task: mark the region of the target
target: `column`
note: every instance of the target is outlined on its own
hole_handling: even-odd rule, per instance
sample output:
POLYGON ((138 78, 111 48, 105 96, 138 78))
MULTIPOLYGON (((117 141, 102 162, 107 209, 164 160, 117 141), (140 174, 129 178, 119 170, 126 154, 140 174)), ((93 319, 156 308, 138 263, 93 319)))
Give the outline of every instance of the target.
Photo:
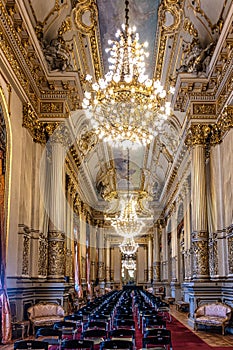
POLYGON ((73 201, 72 194, 74 189, 71 181, 70 178, 67 178, 67 192, 66 199, 67 197, 66 206, 66 270, 65 274, 67 279, 67 282, 72 282, 73 278, 73 267, 74 247, 74 237, 73 232, 74 228, 73 223, 73 201))
POLYGON ((106 243, 106 270, 105 268, 106 274, 106 282, 110 283, 110 267, 111 269, 110 262, 111 264, 110 255, 110 238, 108 237, 107 236, 105 241, 106 243))
POLYGON ((207 219, 207 204, 206 181, 206 165, 205 163, 206 141, 209 134, 209 127, 204 125, 193 125, 190 130, 189 136, 189 140, 192 147, 191 181, 192 218, 192 239, 193 261, 193 279, 198 280, 209 279, 209 263, 208 242, 207 219))
POLYGON ((172 282, 176 282, 179 280, 178 261, 178 249, 177 230, 177 224, 176 211, 176 207, 174 205, 173 209, 173 212, 171 218, 171 248, 172 246, 171 258, 172 278, 172 282))
POLYGON ((105 272, 104 245, 104 231, 103 227, 100 227, 98 231, 98 256, 97 273, 100 286, 100 294, 102 294, 104 293, 105 283, 105 272))
POLYGON ((96 279, 97 275, 96 274, 97 269, 96 266, 97 255, 96 250, 96 241, 97 227, 95 226, 91 226, 90 229, 90 265, 91 263, 90 276, 91 282, 94 283, 96 279))
POLYGON ((153 282, 155 282, 155 283, 160 281, 160 232, 162 228, 160 222, 157 222, 157 223, 154 230, 153 247, 153 282))
POLYGON ((84 285, 86 284, 86 252, 87 254, 86 247, 86 224, 87 226, 86 219, 86 212, 84 209, 83 204, 81 205, 80 218, 80 250, 81 264, 80 268, 81 284, 84 285))
POLYGON ((65 270, 65 239, 64 228, 65 207, 64 184, 64 167, 65 149, 60 141, 59 137, 55 136, 48 144, 50 155, 51 162, 50 163, 50 181, 49 214, 49 221, 48 244, 48 276, 51 280, 55 278, 60 280, 64 280, 65 270))
POLYGON ((190 186, 187 179, 184 184, 184 263, 185 275, 184 277, 185 281, 190 280, 191 278, 192 265, 191 244, 191 223, 190 202, 190 186))
POLYGON ((152 265, 153 253, 152 238, 152 234, 149 234, 148 237, 148 281, 150 284, 153 280, 152 275, 152 265))

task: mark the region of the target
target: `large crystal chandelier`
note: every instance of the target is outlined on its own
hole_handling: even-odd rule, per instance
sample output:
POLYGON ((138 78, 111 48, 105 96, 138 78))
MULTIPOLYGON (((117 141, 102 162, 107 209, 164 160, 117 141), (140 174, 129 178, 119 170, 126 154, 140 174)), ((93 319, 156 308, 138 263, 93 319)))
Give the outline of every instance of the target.
POLYGON ((110 54, 109 61, 109 70, 105 77, 95 81, 89 74, 86 78, 87 87, 82 105, 87 112, 88 117, 99 137, 106 141, 121 142, 125 140, 129 140, 134 143, 149 144, 151 141, 160 131, 164 122, 170 114, 170 103, 168 101, 166 92, 158 80, 149 79, 145 72, 145 59, 149 55, 144 49, 148 46, 147 42, 140 44, 139 37, 135 27, 131 28, 129 26, 128 7, 129 1, 125 0, 125 24, 122 25, 122 31, 118 30, 116 34, 116 40, 109 40, 110 47, 105 50, 110 54))

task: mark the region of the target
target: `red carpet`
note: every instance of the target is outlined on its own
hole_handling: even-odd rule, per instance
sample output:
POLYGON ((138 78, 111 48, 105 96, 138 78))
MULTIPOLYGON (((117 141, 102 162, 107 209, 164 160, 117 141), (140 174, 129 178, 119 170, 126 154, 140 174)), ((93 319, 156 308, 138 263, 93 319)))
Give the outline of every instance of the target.
POLYGON ((187 349, 188 350, 200 350, 198 349, 207 350, 233 350, 233 346, 225 347, 217 347, 211 346, 206 343, 181 323, 173 317, 171 323, 167 323, 167 329, 171 330, 172 336, 172 338, 173 350, 187 349))

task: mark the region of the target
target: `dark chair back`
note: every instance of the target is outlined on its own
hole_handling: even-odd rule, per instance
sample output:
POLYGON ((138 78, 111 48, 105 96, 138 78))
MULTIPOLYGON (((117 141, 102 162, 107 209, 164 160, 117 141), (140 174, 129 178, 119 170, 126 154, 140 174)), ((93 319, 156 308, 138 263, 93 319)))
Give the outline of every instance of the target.
POLYGON ((63 342, 62 340, 61 348, 62 350, 69 349, 80 349, 93 350, 94 348, 94 343, 93 341, 85 340, 64 340, 63 342))
POLYGON ((19 341, 16 341, 14 344, 14 350, 21 349, 37 349, 48 350, 48 343, 43 341, 29 340, 23 340, 19 341))
POLYGON ((135 321, 133 320, 119 319, 121 320, 117 320, 116 323, 116 327, 119 328, 126 328, 135 329, 135 321))
POLYGON ((166 349, 172 349, 172 347, 171 336, 166 336, 161 335, 157 336, 153 336, 145 337, 143 339, 143 348, 148 348, 148 346, 153 347, 157 346, 162 345, 166 347, 166 349))
POLYGON ((47 342, 48 342, 49 345, 58 345, 61 343, 62 337, 62 331, 56 329, 50 328, 46 328, 46 327, 44 328, 39 328, 36 332, 35 338, 40 341, 47 342))
POLYGON ((124 340, 107 340, 109 341, 105 341, 100 344, 100 350, 116 349, 120 349, 133 350, 133 342, 124 340))

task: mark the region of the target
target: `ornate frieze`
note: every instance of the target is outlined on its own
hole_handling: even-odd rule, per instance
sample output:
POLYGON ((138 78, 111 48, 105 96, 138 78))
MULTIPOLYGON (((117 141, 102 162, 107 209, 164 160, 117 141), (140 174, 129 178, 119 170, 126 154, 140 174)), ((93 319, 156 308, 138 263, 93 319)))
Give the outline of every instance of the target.
POLYGON ((193 116, 199 115, 204 116, 208 115, 209 116, 214 115, 212 116, 216 116, 216 106, 213 102, 213 104, 208 103, 202 104, 204 103, 194 103, 193 106, 193 116))

